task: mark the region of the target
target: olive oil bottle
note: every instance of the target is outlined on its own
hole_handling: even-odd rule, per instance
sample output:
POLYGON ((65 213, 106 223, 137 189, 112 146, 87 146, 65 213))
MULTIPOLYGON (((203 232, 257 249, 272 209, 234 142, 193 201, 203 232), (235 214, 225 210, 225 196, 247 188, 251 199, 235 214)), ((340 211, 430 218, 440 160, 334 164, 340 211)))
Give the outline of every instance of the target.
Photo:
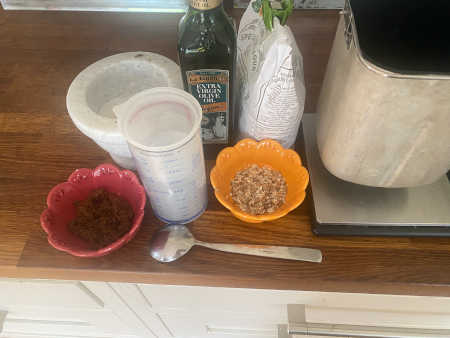
POLYGON ((236 51, 236 31, 232 20, 224 10, 222 0, 190 0, 190 5, 187 12, 180 22, 178 30, 178 54, 185 90, 196 97, 203 109, 202 130, 202 138, 205 145, 205 150, 211 149, 218 149, 231 143, 236 120, 233 109, 233 83, 235 75, 236 51))

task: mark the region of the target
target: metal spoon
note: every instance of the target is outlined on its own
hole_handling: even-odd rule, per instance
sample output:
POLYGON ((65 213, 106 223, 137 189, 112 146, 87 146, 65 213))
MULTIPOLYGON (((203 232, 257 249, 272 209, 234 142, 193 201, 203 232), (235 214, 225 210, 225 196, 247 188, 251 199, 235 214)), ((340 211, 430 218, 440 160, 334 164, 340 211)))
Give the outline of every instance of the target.
POLYGON ((150 246, 150 253, 153 258, 161 262, 171 262, 176 260, 184 255, 195 245, 200 245, 212 249, 226 252, 285 259, 313 262, 321 263, 322 259, 322 255, 320 250, 307 248, 280 246, 252 245, 238 244, 208 243, 196 240, 186 226, 179 224, 173 224, 166 226, 158 231, 154 236, 150 246))

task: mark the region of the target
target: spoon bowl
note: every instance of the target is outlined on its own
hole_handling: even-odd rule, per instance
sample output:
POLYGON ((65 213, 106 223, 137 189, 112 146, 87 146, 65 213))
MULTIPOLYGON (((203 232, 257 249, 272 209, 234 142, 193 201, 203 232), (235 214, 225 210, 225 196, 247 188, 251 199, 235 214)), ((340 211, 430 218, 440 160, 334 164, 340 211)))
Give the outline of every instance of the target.
POLYGON ((173 225, 168 225, 161 229, 155 234, 151 243, 150 250, 151 256, 155 259, 161 262, 172 262, 185 255, 195 244, 195 239, 192 234, 186 226, 179 224, 171 224, 173 225))

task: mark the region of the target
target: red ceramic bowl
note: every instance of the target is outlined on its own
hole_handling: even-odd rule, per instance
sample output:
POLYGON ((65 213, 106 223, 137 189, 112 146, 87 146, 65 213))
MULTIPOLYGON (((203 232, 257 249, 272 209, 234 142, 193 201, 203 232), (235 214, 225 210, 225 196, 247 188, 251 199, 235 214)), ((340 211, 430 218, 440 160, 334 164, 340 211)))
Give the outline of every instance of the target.
POLYGON ((67 181, 59 184, 52 188, 47 197, 47 203, 48 207, 41 215, 41 224, 43 228, 48 235, 48 242, 55 248, 73 255, 81 257, 97 257, 105 255, 121 247, 132 239, 135 235, 140 227, 144 214, 144 208, 146 201, 145 190, 134 173, 127 170, 120 171, 116 166, 109 164, 103 164, 93 169, 88 169, 84 168, 75 170, 70 176, 67 181), (124 198, 128 201, 133 209, 135 215, 132 227, 129 232, 119 239, 111 244, 98 250, 89 249, 87 243, 71 233, 68 229, 68 223, 76 217, 76 209, 73 203, 80 200, 86 199, 91 191, 98 188, 103 188, 124 198))

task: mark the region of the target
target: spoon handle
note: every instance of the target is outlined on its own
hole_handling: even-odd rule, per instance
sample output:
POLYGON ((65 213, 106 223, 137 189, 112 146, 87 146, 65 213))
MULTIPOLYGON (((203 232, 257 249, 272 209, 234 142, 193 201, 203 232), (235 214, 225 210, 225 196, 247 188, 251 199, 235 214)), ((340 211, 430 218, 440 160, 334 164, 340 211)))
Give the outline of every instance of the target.
POLYGON ((296 247, 280 246, 253 245, 243 244, 233 244, 211 243, 196 241, 195 244, 206 247, 208 248, 225 252, 237 253, 249 255, 277 258, 302 261, 315 262, 320 263, 322 260, 322 254, 320 250, 316 249, 296 247))

